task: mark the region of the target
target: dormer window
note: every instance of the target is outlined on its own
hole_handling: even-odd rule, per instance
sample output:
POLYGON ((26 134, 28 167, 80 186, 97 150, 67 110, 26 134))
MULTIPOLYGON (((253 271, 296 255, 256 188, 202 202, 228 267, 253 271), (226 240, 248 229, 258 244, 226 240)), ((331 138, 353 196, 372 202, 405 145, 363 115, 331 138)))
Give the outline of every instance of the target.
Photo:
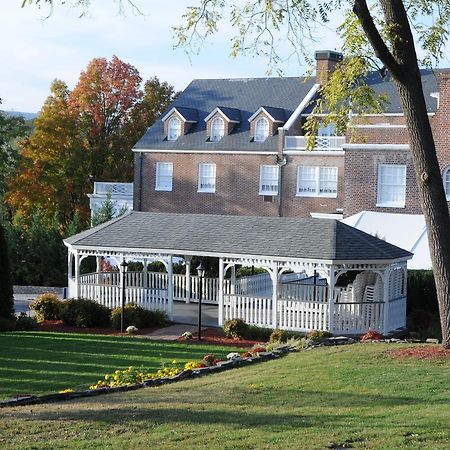
POLYGON ((256 122, 255 126, 255 130, 254 141, 257 142, 264 142, 267 138, 269 135, 269 121, 264 117, 260 117, 256 122))
POLYGON ((213 120, 211 124, 211 133, 210 140, 214 142, 220 141, 224 135, 225 131, 225 124, 223 119, 219 117, 218 117, 214 119, 213 120))
POLYGON ((168 135, 167 139, 170 141, 174 141, 178 139, 181 134, 181 120, 177 117, 173 117, 169 120, 168 129, 168 135))

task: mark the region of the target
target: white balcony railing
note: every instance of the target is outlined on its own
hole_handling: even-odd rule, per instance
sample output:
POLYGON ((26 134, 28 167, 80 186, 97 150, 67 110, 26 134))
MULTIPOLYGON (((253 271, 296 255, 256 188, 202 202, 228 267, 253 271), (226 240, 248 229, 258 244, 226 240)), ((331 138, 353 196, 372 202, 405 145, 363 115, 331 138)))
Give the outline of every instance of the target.
MULTIPOLYGON (((313 151, 338 151, 342 150, 342 146, 346 141, 346 136, 316 136, 313 151)), ((306 136, 285 136, 285 145, 284 150, 307 150, 308 139, 306 136)))
POLYGON ((111 193, 114 197, 114 195, 125 196, 133 196, 133 183, 108 182, 94 182, 94 194, 104 194, 111 193))

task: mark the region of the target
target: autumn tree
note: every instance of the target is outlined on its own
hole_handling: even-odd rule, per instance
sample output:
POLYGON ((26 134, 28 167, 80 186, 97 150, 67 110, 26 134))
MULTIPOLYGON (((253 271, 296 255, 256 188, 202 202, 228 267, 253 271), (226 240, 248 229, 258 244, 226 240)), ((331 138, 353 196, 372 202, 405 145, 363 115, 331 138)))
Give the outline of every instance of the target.
POLYGON ((1 263, 0 278, 0 318, 10 320, 14 319, 14 305, 13 288, 10 269, 7 244, 3 227, 0 221, 0 259, 1 263))

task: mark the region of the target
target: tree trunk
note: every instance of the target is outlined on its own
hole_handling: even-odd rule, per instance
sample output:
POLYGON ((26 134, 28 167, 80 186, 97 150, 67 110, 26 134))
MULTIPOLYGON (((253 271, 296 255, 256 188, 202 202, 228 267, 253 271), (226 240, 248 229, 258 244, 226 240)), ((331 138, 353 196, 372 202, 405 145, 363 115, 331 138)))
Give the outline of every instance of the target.
POLYGON ((366 4, 365 0, 355 0, 354 9, 377 55, 384 63, 395 81, 404 113, 409 136, 410 146, 421 204, 428 232, 428 239, 436 286, 443 339, 442 343, 445 348, 450 348, 450 218, 431 128, 427 112, 413 38, 402 0, 380 0, 386 22, 390 25, 395 39, 391 39, 392 51, 387 48, 375 28, 366 4))

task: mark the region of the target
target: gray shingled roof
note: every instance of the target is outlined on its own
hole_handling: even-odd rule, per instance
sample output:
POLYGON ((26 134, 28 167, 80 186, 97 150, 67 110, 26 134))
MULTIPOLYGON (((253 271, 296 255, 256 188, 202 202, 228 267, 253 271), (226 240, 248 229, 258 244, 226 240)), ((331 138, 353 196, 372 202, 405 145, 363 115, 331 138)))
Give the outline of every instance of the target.
POLYGON ((196 109, 185 107, 176 107, 177 111, 182 115, 185 120, 197 122, 198 120, 198 112, 196 109))
POLYGON ((218 106, 219 109, 226 115, 229 120, 240 122, 241 120, 241 115, 239 109, 226 107, 222 106, 218 106))
MULTIPOLYGON (((175 141, 166 141, 162 121, 158 120, 135 145, 134 149, 187 150, 209 150, 276 151, 278 147, 278 136, 271 136, 263 143, 251 141, 249 119, 262 105, 278 119, 287 120, 304 98, 315 82, 315 77, 308 78, 300 77, 288 77, 286 78, 218 79, 193 80, 168 109, 175 107, 180 110, 184 109, 188 115, 192 116, 192 109, 198 111, 197 122, 186 135, 180 137, 175 141), (236 117, 236 109, 240 112, 239 122, 230 135, 224 136, 219 142, 212 142, 207 139, 205 118, 218 106, 231 118, 230 114, 236 117)), ((386 94, 390 100, 386 108, 386 113, 402 113, 396 87, 389 75, 383 79, 377 71, 368 76, 368 84, 379 94, 386 94)), ((437 108, 437 100, 431 97, 430 93, 439 91, 437 74, 441 71, 422 70, 422 80, 428 112, 435 112, 437 108)), ((304 110, 305 114, 311 111, 313 104, 304 110)))
POLYGON ((134 212, 66 239, 66 243, 81 248, 90 247, 166 251, 172 254, 246 255, 280 258, 345 261, 393 260, 412 257, 411 253, 336 220, 235 216, 134 212))
POLYGON ((315 83, 315 78, 308 79, 293 77, 285 78, 193 80, 168 109, 183 107, 198 109, 198 123, 193 126, 186 135, 180 137, 175 141, 166 141, 162 121, 158 120, 134 147, 136 149, 186 150, 214 150, 277 151, 278 145, 278 136, 272 136, 262 142, 251 142, 249 118, 262 106, 277 108, 284 110, 286 119, 291 115, 315 83), (231 108, 240 110, 240 123, 236 125, 231 134, 224 136, 219 142, 210 142, 206 135, 206 124, 204 120, 219 104, 221 108, 231 108))

